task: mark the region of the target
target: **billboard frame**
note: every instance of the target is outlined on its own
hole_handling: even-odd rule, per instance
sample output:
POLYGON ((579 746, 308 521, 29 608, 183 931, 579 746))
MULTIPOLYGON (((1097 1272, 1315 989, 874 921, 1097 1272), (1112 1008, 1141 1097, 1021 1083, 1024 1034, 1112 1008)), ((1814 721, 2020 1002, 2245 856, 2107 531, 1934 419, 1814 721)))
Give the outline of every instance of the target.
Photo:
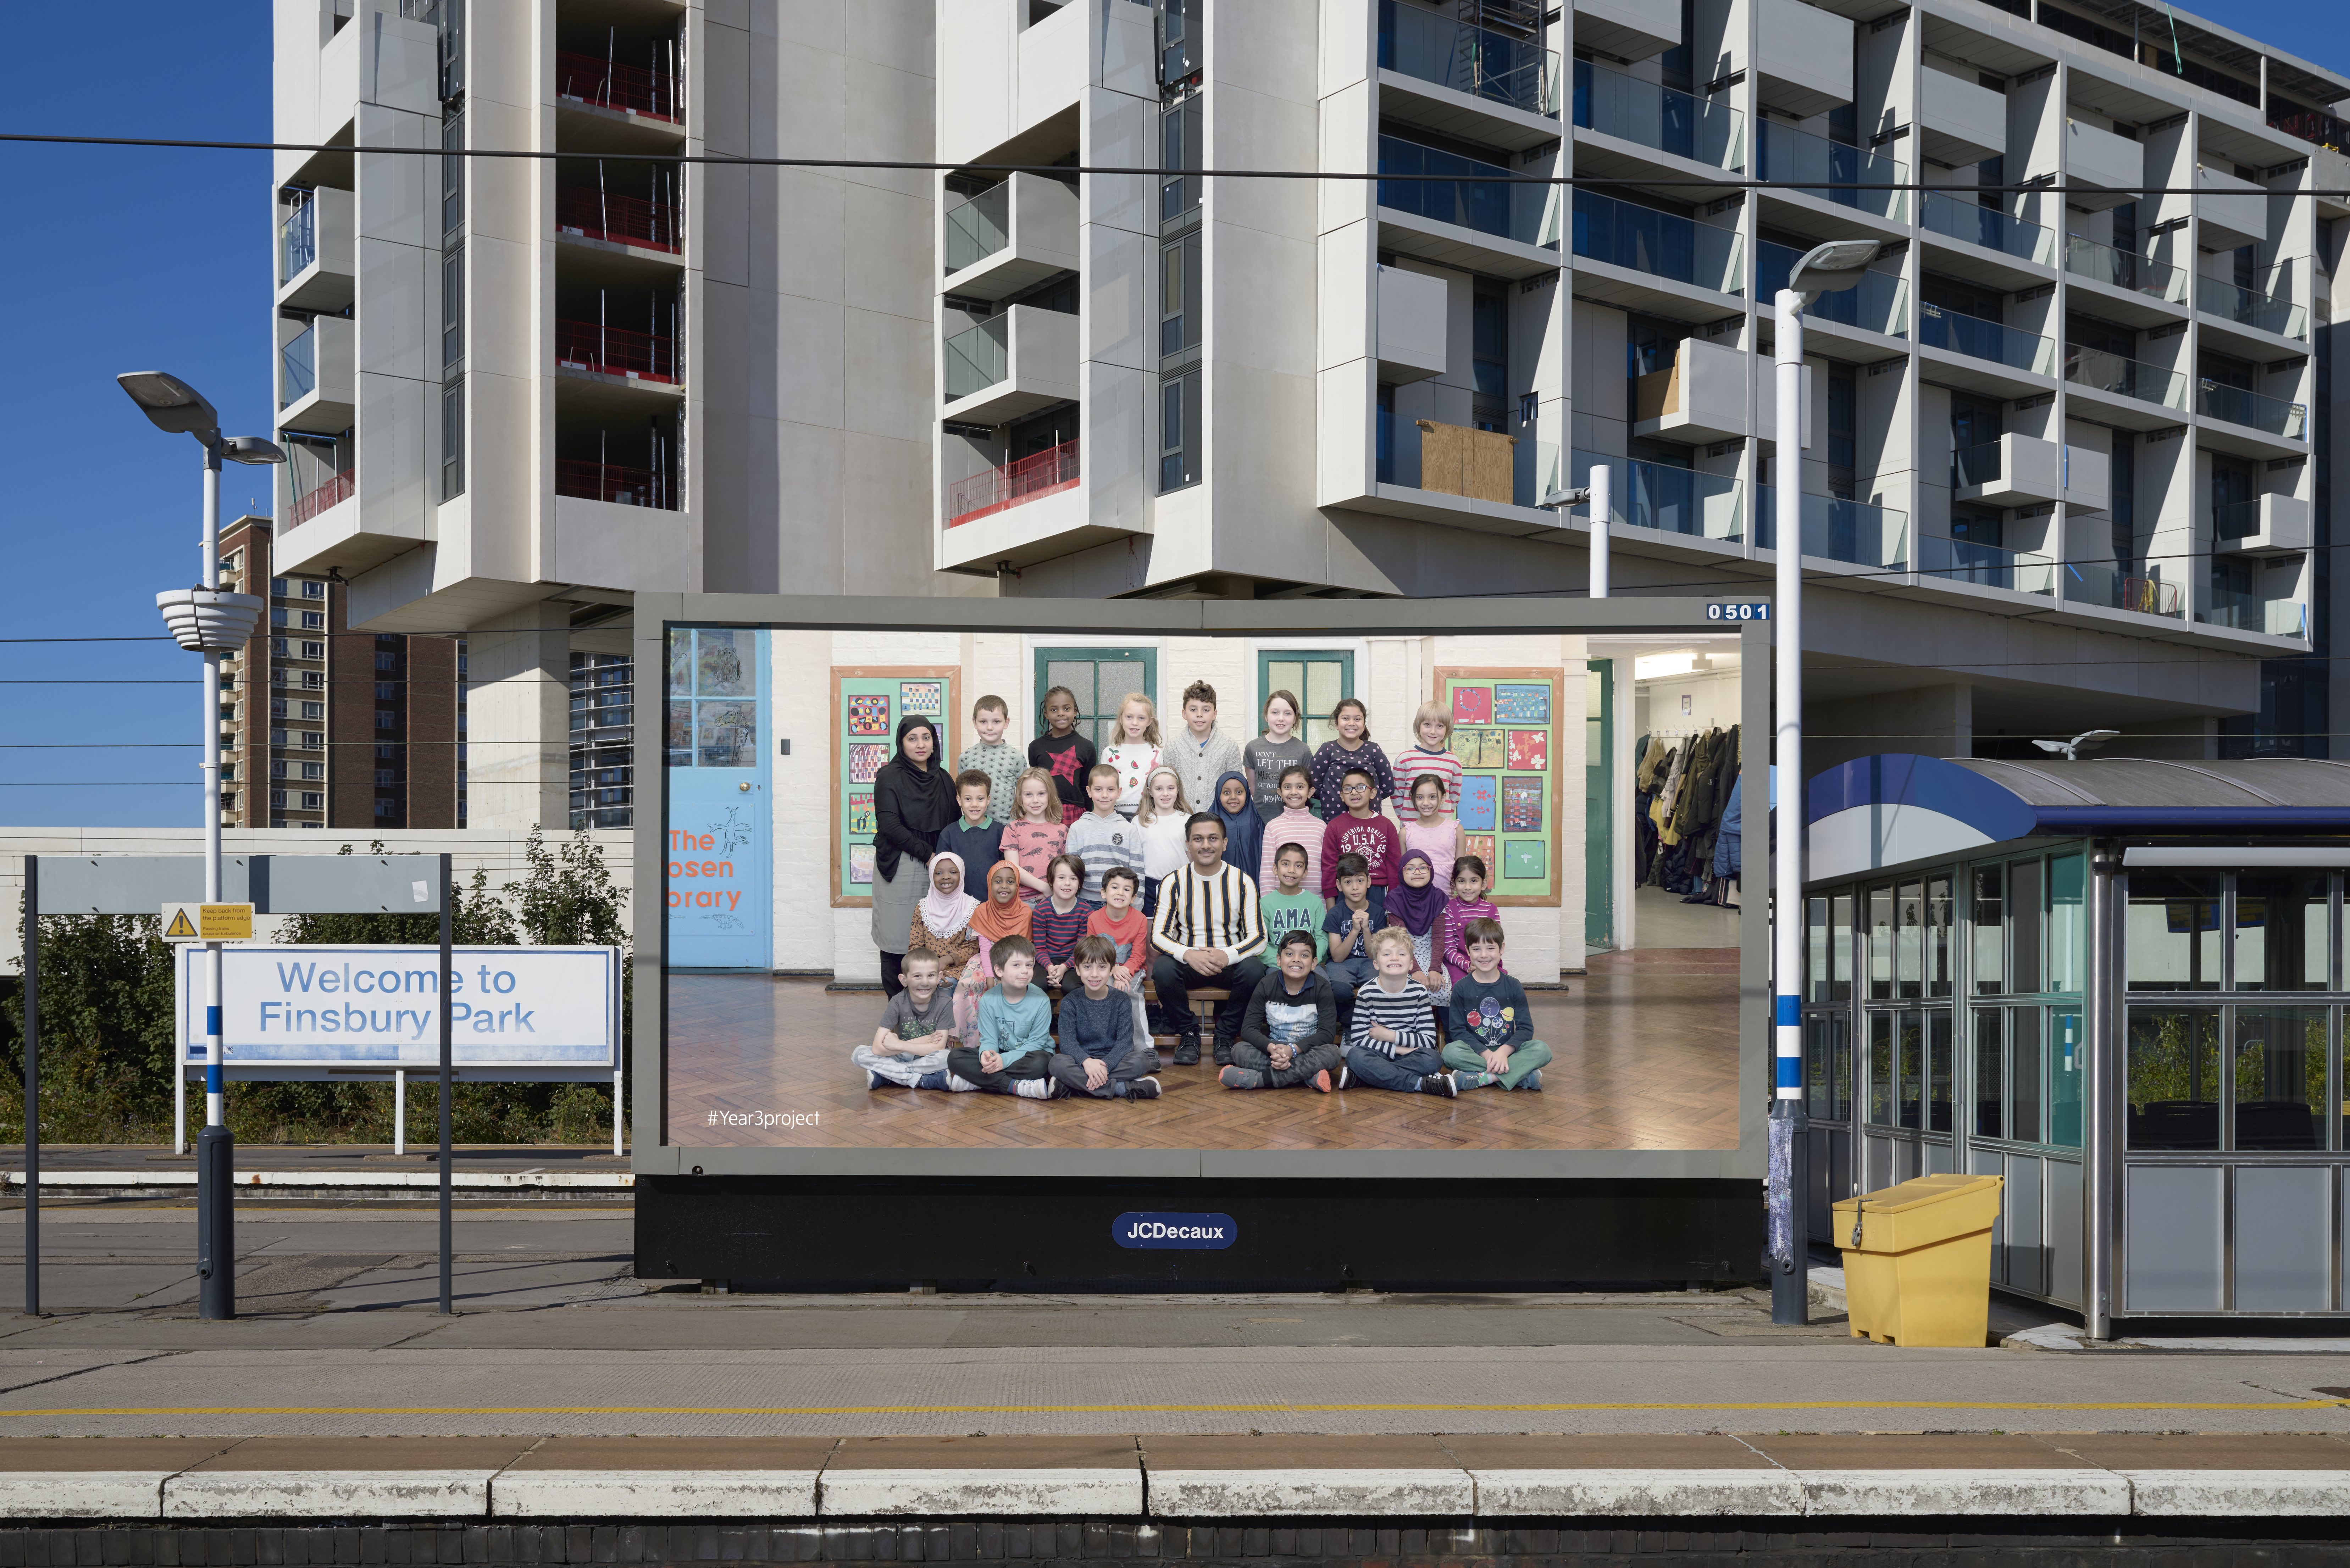
MULTIPOLYGON (((795 1148, 785 1146, 698 1146, 668 1141, 666 957, 668 789, 664 722, 635 728, 637 897, 633 900, 632 1169, 642 1177, 969 1179, 1121 1179, 1128 1180, 1537 1179, 1760 1180, 1773 1078, 1767 900, 1746 900, 1740 917, 1738 1146, 1728 1149, 1383 1150, 795 1148)), ((899 628, 942 633, 1268 638, 1336 635, 1673 637, 1738 634, 1742 657, 1741 733, 1766 735, 1770 717, 1771 621, 1724 616, 1723 605, 1768 605, 1768 592, 1728 590, 1717 597, 1589 599, 1582 597, 1261 600, 994 598, 641 593, 636 596, 632 644, 638 669, 667 680, 666 639, 672 628, 705 627, 824 631, 899 628)), ((1746 744, 1741 774, 1748 801, 1769 799, 1768 748, 1746 744)), ((1770 887, 1769 834, 1752 833, 1742 879, 1749 888, 1770 887)), ((666 688, 653 704, 665 716, 666 688)))

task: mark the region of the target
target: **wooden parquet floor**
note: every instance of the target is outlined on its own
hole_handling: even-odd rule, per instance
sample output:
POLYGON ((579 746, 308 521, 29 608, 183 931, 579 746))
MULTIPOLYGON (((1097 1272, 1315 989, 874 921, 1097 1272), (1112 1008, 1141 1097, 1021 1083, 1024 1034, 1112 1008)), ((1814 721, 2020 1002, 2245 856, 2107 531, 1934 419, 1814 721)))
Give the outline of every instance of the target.
POLYGON ((1481 1089, 1451 1100, 1360 1088, 1326 1096, 1309 1090, 1231 1092, 1219 1085, 1207 1051, 1196 1067, 1161 1066, 1162 1097, 1156 1102, 1032 1101, 1000 1096, 866 1087, 847 1053, 868 1037, 880 1010, 879 993, 828 992, 820 981, 739 975, 671 976, 670 1143, 699 1147, 1305 1149, 1734 1148, 1737 1139, 1736 950, 1705 949, 1597 955, 1569 993, 1533 992, 1536 1035, 1555 1049, 1542 1093, 1481 1089), (714 1112, 814 1114, 814 1124, 771 1130, 712 1125, 714 1112))

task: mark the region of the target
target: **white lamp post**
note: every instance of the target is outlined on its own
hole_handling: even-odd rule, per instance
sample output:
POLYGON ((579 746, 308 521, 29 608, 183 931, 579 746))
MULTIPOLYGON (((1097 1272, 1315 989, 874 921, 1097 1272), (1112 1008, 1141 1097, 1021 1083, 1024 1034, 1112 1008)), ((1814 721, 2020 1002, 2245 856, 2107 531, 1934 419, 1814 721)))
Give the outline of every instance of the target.
POLYGON ((1599 598, 1609 597, 1610 469, 1605 462, 1595 464, 1589 472, 1587 487, 1552 492, 1536 504, 1557 514, 1587 503, 1590 524, 1589 545, 1589 597, 1599 598))
POLYGON ((1842 241, 1815 245, 1796 263, 1775 299, 1776 450, 1774 622, 1776 794, 1773 906, 1775 1088, 1772 1115, 1768 1202, 1773 1324, 1804 1324, 1808 1306, 1805 1157, 1807 1135, 1803 1077, 1803 1026, 1800 989, 1804 953, 1801 626, 1803 308, 1821 294, 1855 287, 1881 247, 1876 241, 1842 241))
MULTIPOLYGON (((163 372, 132 372, 118 376, 119 382, 160 431, 194 435, 204 451, 200 582, 194 588, 166 591, 156 597, 168 628, 184 649, 203 654, 204 902, 222 901, 219 703, 221 656, 241 648, 253 632, 265 602, 260 596, 221 591, 218 579, 219 487, 222 459, 265 465, 286 462, 285 452, 262 437, 223 438, 213 406, 184 382, 163 372)), ((206 1126, 198 1139, 200 1315, 206 1319, 234 1317, 233 1141, 224 1123, 221 1055, 222 946, 207 942, 206 1126)), ((175 1081, 184 1065, 174 1060, 175 1081)))

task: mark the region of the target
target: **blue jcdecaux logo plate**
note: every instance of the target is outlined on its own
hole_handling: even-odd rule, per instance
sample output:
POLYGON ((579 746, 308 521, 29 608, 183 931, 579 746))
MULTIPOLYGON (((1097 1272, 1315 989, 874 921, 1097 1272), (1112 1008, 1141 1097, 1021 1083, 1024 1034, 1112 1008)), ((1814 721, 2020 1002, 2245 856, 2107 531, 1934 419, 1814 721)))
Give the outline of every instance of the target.
POLYGON ((1120 1247, 1130 1249, 1222 1250, 1232 1244, 1238 1228, 1229 1216, 1213 1213, 1150 1213, 1132 1212, 1119 1215, 1112 1225, 1112 1237, 1120 1247))

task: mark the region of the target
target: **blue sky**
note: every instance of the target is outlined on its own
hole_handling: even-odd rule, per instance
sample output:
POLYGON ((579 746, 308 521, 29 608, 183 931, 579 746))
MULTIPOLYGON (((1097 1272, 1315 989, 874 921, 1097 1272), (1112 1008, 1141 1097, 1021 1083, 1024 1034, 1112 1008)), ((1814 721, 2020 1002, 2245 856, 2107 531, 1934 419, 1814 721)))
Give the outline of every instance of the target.
MULTIPOLYGON (((270 202, 265 153, 14 146, 0 150, 19 201, 18 244, 0 253, 0 275, 13 302, 15 374, 0 382, 0 403, 24 452, 47 451, 57 459, 18 470, 5 512, 17 581, 6 637, 157 637, 154 593, 195 580, 200 487, 195 443, 154 432, 111 379, 121 369, 166 369, 192 382, 217 405, 233 434, 269 431, 270 202)), ((7 644, 10 681, 0 697, 12 719, 0 750, 0 823, 33 826, 195 825, 200 701, 193 684, 50 684, 47 682, 190 681, 196 661, 167 642, 7 644)), ((13 7, 13 58, 38 65, 14 73, 2 129, 70 134, 265 140, 270 130, 270 6, 262 0, 208 5, 140 0, 130 5, 13 7)), ((2350 67, 2350 7, 2289 0, 2215 0, 2195 13, 2326 66, 2350 67)), ((223 482, 224 518, 266 499, 265 483, 231 468, 223 482)))

